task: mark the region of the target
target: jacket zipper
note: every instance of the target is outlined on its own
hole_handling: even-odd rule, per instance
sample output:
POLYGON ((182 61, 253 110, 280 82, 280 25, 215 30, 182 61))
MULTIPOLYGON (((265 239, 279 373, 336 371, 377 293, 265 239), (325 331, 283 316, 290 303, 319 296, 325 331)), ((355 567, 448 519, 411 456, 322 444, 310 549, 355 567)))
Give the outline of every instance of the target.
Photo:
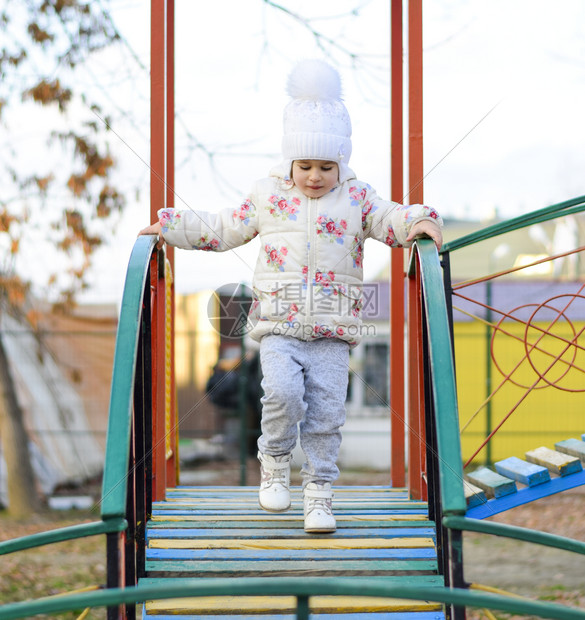
POLYGON ((306 330, 304 335, 308 337, 311 332, 313 327, 312 322, 314 298, 313 284, 316 276, 315 255, 316 233, 315 235, 316 209, 317 201, 309 197, 308 238, 309 245, 308 252, 307 295, 307 310, 305 314, 305 320, 306 330))

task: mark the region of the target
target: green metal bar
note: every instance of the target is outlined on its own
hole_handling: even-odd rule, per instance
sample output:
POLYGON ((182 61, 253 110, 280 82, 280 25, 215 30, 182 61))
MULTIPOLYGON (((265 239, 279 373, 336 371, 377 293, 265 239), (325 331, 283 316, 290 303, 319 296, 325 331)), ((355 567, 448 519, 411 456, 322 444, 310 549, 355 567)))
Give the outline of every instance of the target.
POLYGON ((198 579, 186 580, 180 584, 159 584, 122 589, 114 589, 46 598, 28 602, 13 603, 0 607, 0 620, 10 620, 42 614, 54 614, 81 608, 139 603, 149 600, 158 600, 192 596, 292 596, 305 597, 319 595, 338 595, 382 597, 429 601, 460 606, 494 609, 517 614, 532 615, 560 620, 585 620, 585 611, 567 607, 557 604, 460 589, 377 584, 365 578, 283 578, 245 578, 239 579, 219 578, 203 583, 198 579))
POLYGON ((507 220, 446 243, 442 247, 441 252, 450 252, 473 244, 482 241, 529 226, 540 223, 563 216, 579 213, 585 211, 585 196, 581 196, 573 199, 552 205, 525 215, 507 220))
POLYGON ((141 313, 150 259, 157 240, 155 235, 138 237, 134 245, 129 261, 123 295, 117 334, 113 368, 105 462, 102 487, 101 514, 104 520, 124 517, 126 506, 126 478, 128 471, 132 408, 132 404, 141 313))
POLYGON ((309 620, 310 612, 309 597, 302 595, 298 595, 297 599, 297 603, 296 620, 309 620))
POLYGON ((31 535, 0 542, 0 555, 12 553, 17 551, 39 547, 48 544, 56 543, 74 539, 116 532, 124 531, 127 527, 127 523, 125 519, 111 519, 111 520, 80 524, 38 533, 31 535))
POLYGON ((450 529, 465 531, 472 531, 525 541, 532 543, 544 545, 585 555, 585 542, 574 540, 569 538, 529 529, 505 524, 490 522, 458 516, 448 516, 443 519, 443 525, 450 529))
POLYGON ((444 514, 464 514, 466 510, 466 503, 463 490, 463 474, 454 365, 452 354, 451 339, 441 268, 437 251, 434 242, 428 239, 419 239, 414 246, 419 258, 421 278, 428 329, 429 352, 432 380, 432 390, 435 408, 441 500, 444 514))

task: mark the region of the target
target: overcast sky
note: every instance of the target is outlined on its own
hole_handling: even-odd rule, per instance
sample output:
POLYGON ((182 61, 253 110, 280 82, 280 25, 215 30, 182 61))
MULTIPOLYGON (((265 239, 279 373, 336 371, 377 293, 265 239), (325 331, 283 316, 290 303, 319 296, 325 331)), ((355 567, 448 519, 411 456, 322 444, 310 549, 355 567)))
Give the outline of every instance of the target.
MULTIPOLYGON (((445 216, 484 219, 497 209, 501 217, 511 217, 585 193, 585 130, 583 116, 585 100, 585 4, 580 0, 436 0, 424 3, 424 99, 425 201, 445 216)), ((213 210, 236 206, 257 178, 262 178, 279 159, 282 111, 287 99, 284 90, 287 74, 298 59, 323 56, 311 31, 291 17, 259 0, 228 0, 202 4, 187 0, 176 0, 177 177, 175 190, 177 207, 213 210), (194 138, 215 154, 212 167, 207 153, 193 148, 194 138)), ((282 0, 282 6, 312 19, 309 25, 337 42, 333 47, 327 46, 342 75, 345 98, 353 123, 353 152, 350 166, 385 197, 389 192, 389 0, 342 0, 304 1, 282 0), (355 69, 346 50, 359 55, 355 69), (353 7, 360 7, 359 15, 347 15, 353 7)), ((117 0, 111 3, 113 20, 128 42, 123 55, 130 74, 109 90, 120 109, 133 109, 132 119, 115 125, 120 174, 143 187, 138 201, 131 201, 128 214, 108 250, 101 252, 88 301, 120 298, 123 283, 119 265, 126 264, 137 230, 148 223, 148 75, 137 67, 149 65, 149 3, 117 0)), ((248 247, 221 255, 177 251, 177 291, 187 292, 235 281, 250 281, 258 247, 254 242, 248 247)), ((374 278, 388 258, 388 249, 371 241, 366 248, 366 278, 374 278)), ((115 56, 100 59, 104 70, 115 56)), ((97 62, 94 75, 101 76, 97 62)))

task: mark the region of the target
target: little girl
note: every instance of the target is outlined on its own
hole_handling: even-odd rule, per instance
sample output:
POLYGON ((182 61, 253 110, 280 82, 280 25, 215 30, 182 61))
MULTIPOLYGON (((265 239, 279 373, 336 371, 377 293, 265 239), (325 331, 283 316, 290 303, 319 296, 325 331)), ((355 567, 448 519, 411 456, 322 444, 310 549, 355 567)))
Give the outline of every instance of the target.
POLYGON ((300 441, 306 460, 302 468, 305 531, 311 533, 335 532, 336 522, 331 507, 332 494, 331 483, 338 478, 337 460, 345 414, 350 349, 360 341, 363 272, 362 268, 364 240, 370 236, 392 247, 408 247, 417 236, 430 236, 440 248, 442 220, 434 209, 421 205, 406 206, 382 200, 368 184, 358 180, 348 165, 352 149, 350 117, 341 99, 341 82, 336 70, 322 61, 309 60, 300 62, 289 76, 288 92, 292 99, 284 111, 283 162, 257 183, 238 209, 226 209, 216 214, 201 211, 162 209, 158 212, 159 222, 142 230, 139 234, 159 234, 166 243, 185 249, 227 251, 260 236, 260 249, 254 275, 254 300, 251 310, 251 336, 260 342, 263 387, 261 434, 258 443, 261 478, 259 503, 266 511, 281 512, 290 508, 290 463, 299 425, 300 441))

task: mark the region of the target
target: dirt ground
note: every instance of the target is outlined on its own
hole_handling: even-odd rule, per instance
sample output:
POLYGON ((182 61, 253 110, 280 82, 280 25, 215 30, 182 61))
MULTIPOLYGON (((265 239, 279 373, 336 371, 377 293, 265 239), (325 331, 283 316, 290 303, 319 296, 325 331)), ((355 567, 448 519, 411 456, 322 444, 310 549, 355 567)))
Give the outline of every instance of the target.
MULTIPOLYGON (((464 556, 465 578, 468 582, 495 587, 534 599, 551 600, 564 605, 585 609, 585 556, 534 544, 475 533, 465 533, 464 538, 464 556)), ((488 520, 547 532, 585 542, 585 489, 581 487, 552 496, 496 515, 488 520)), ((470 620, 484 617, 476 611, 467 615, 470 620)))

